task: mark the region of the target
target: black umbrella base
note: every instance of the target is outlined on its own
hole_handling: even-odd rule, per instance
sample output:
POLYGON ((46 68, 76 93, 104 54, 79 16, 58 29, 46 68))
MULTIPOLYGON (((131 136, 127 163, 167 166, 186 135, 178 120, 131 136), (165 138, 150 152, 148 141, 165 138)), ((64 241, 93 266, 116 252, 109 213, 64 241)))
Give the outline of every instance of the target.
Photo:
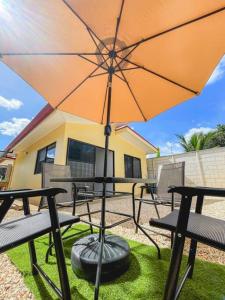
MULTIPOLYGON (((101 282, 104 282, 112 280, 119 276, 127 270, 129 266, 130 248, 127 242, 122 238, 118 236, 114 235, 105 235, 105 240, 103 252, 101 282)), ((94 282, 96 277, 96 273, 98 261, 98 256, 100 244, 98 240, 99 234, 91 234, 75 242, 72 248, 71 254, 71 258, 72 268, 74 272, 78 277, 87 279, 88 280, 94 282)))

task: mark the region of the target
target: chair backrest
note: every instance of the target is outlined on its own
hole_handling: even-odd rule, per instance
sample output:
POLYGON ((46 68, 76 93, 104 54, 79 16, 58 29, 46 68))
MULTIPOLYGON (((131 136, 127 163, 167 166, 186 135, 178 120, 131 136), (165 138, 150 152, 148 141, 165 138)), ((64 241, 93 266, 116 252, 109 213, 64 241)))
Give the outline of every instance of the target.
MULTIPOLYGON (((42 188, 54 187, 61 188, 65 189, 68 192, 63 194, 63 193, 56 195, 55 200, 57 205, 58 204, 68 202, 72 202, 73 200, 73 187, 72 183, 68 182, 50 182, 51 177, 52 178, 63 177, 71 177, 71 171, 70 166, 66 165, 60 165, 48 163, 42 163, 42 188)), ((47 205, 47 201, 46 196, 41 199, 40 208, 47 205)))
MULTIPOLYGON (((70 167, 72 177, 94 177, 95 175, 95 165, 91 163, 87 163, 74 161, 69 161, 68 163, 70 167)), ((88 187, 87 190, 92 191, 94 190, 94 184, 89 182, 90 183, 86 183, 85 182, 81 183, 76 183, 76 187, 79 188, 84 187, 84 186, 88 187)))
MULTIPOLYGON (((171 186, 183 186, 184 184, 184 176, 185 162, 178 162, 180 163, 176 163, 166 164, 162 166, 160 175, 159 180, 157 186, 157 197, 163 200, 167 201, 171 201, 171 194, 168 193, 168 187, 171 186)), ((174 199, 175 201, 179 201, 181 200, 181 196, 177 194, 174 194, 174 199)))

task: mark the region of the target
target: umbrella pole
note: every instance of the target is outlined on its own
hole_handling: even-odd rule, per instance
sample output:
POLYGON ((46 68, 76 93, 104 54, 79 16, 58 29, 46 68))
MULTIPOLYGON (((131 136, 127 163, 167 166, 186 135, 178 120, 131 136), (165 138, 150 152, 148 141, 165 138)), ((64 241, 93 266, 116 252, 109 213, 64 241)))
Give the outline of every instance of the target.
MULTIPOLYGON (((100 241, 99 253, 97 269, 95 285, 95 292, 94 299, 96 300, 98 299, 99 291, 99 287, 101 278, 102 262, 103 250, 104 246, 105 234, 105 219, 106 197, 106 191, 107 184, 105 179, 103 185, 102 203, 101 212, 101 220, 99 234, 99 243, 100 241)), ((107 175, 108 165, 108 154, 109 142, 109 138, 111 134, 110 115, 111 109, 111 105, 112 83, 112 78, 113 72, 109 71, 108 88, 108 93, 107 112, 107 116, 106 123, 104 131, 105 139, 105 145, 104 164, 103 177, 106 179, 107 175)))

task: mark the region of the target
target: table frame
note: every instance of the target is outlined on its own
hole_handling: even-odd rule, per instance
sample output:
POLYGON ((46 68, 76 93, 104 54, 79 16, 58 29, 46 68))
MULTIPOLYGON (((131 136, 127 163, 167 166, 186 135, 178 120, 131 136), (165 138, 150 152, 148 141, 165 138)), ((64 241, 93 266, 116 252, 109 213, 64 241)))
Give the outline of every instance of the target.
MULTIPOLYGON (((110 177, 92 177, 80 178, 72 177, 64 178, 66 177, 58 178, 53 178, 49 181, 54 182, 66 182, 79 183, 83 182, 102 183, 103 186, 109 183, 115 183, 119 184, 126 183, 132 183, 132 214, 128 214, 114 211, 105 209, 105 212, 125 217, 124 219, 107 226, 108 225, 102 224, 98 225, 86 220, 81 220, 81 221, 94 227, 99 228, 99 242, 101 243, 100 248, 99 255, 99 259, 97 269, 95 287, 95 292, 97 289, 97 293, 94 294, 98 296, 98 291, 100 284, 102 261, 103 249, 105 237, 105 230, 110 229, 128 221, 133 220, 133 221, 137 228, 139 228, 148 239, 153 243, 157 250, 158 257, 160 260, 161 256, 160 249, 158 245, 150 236, 143 227, 138 224, 136 216, 135 195, 135 188, 138 183, 147 184, 152 182, 148 179, 134 178, 110 177)), ((103 210, 96 210, 89 213, 92 214, 101 213, 103 210)), ((80 215, 82 217, 88 215, 87 213, 80 215)), ((97 297, 94 298, 97 299, 97 297)))

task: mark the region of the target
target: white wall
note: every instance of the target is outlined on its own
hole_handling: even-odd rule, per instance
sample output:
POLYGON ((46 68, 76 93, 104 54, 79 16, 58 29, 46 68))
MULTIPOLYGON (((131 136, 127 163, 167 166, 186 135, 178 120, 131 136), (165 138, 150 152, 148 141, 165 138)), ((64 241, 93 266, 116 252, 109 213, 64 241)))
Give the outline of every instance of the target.
POLYGON ((191 152, 156 158, 147 159, 148 177, 157 177, 158 169, 160 165, 174 162, 178 162, 185 161, 185 185, 196 186, 201 186, 218 187, 225 188, 225 147, 215 148, 194 152, 191 152))

